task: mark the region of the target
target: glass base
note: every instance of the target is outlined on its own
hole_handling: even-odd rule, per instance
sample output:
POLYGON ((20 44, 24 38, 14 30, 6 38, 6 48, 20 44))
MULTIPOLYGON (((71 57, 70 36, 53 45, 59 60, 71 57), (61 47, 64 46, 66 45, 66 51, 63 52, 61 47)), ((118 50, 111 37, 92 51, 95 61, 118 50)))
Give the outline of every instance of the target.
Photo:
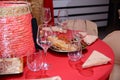
POLYGON ((74 61, 78 61, 83 57, 82 53, 81 53, 77 51, 73 52, 69 52, 68 55, 69 60, 74 61))
POLYGON ((49 66, 46 62, 45 62, 41 64, 42 68, 41 66, 41 70, 48 70, 49 66))

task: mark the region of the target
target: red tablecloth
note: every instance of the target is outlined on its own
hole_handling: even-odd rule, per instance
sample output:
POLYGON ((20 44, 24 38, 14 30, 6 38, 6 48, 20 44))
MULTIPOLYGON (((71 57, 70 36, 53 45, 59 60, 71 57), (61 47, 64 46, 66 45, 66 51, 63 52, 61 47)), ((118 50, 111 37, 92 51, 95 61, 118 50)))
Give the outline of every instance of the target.
MULTIPOLYGON (((50 67, 48 71, 46 71, 46 73, 45 78, 46 76, 49 77, 59 75, 62 79, 63 80, 106 80, 108 77, 113 67, 114 60, 114 56, 113 52, 109 46, 102 41, 103 40, 98 39, 95 43, 89 46, 88 46, 86 51, 83 51, 84 56, 80 61, 76 62, 71 62, 69 61, 66 53, 58 53, 51 51, 49 51, 47 57, 47 61, 50 65, 50 67), (99 66, 86 69, 82 69, 81 67, 82 63, 86 60, 93 50, 99 50, 97 51, 101 52, 112 59, 113 60, 109 63, 108 64, 99 66)), ((6 80, 13 79, 11 80, 17 79, 15 80, 21 79, 19 80, 23 79, 40 78, 42 74, 42 72, 41 71, 37 72, 32 72, 29 70, 28 70, 27 66, 25 66, 24 71, 22 74, 14 75, 0 76, 0 79, 2 80, 6 80)))

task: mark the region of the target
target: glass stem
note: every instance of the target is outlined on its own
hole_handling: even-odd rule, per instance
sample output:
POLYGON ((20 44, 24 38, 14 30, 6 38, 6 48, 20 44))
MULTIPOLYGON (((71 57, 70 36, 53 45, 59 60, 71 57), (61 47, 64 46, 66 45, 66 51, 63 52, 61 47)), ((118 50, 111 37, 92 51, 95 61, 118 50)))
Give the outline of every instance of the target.
POLYGON ((45 23, 45 27, 49 26, 48 25, 48 23, 45 23))
POLYGON ((47 70, 48 68, 48 66, 46 62, 47 50, 44 50, 43 59, 43 63, 42 68, 43 70, 47 70))

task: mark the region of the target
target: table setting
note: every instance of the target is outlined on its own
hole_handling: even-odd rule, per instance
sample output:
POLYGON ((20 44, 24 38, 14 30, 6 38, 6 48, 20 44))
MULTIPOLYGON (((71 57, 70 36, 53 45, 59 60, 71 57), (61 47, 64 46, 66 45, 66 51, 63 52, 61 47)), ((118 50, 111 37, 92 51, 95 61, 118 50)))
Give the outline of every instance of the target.
MULTIPOLYGON (((78 30, 76 32, 74 31, 74 32, 72 30, 70 30, 69 29, 68 30, 66 29, 67 30, 63 29, 62 28, 60 29, 60 27, 57 27, 57 26, 44 27, 42 30, 51 31, 52 30, 52 32, 55 32, 54 35, 48 37, 48 40, 50 40, 52 45, 51 46, 52 46, 52 48, 50 47, 47 54, 47 58, 46 59, 48 63, 50 64, 46 72, 46 75, 47 73, 50 73, 51 75, 53 75, 53 76, 59 76, 61 79, 66 80, 68 79, 68 77, 65 78, 65 77, 64 78, 62 74, 64 74, 66 76, 67 74, 64 74, 65 71, 62 70, 62 71, 60 71, 63 68, 64 69, 64 67, 62 67, 63 64, 65 66, 65 65, 68 65, 66 66, 68 69, 71 69, 76 71, 77 70, 77 71, 80 71, 78 73, 80 73, 80 75, 77 74, 77 76, 79 76, 80 77, 81 74, 81 77, 83 78, 83 80, 89 79, 88 80, 91 80, 91 77, 93 77, 93 79, 95 78, 93 76, 94 75, 94 72, 96 72, 96 71, 94 71, 94 68, 99 68, 99 67, 102 67, 102 66, 105 67, 106 66, 110 67, 111 66, 111 68, 110 69, 112 69, 112 67, 113 65, 112 64, 113 64, 113 54, 111 54, 111 56, 108 55, 109 52, 107 50, 104 51, 104 49, 102 49, 100 44, 107 46, 105 48, 107 47, 107 48, 110 48, 98 38, 98 36, 90 35, 86 33, 87 35, 84 36, 85 33, 83 34, 83 31, 81 35, 81 31, 79 31, 78 30), (73 40, 76 40, 76 41, 79 40, 79 42, 85 44, 86 46, 85 46, 85 52, 84 49, 82 51, 80 51, 80 49, 79 49, 79 52, 82 52, 82 55, 78 55, 76 51, 77 48, 74 48, 74 45, 70 45, 69 43, 72 43, 75 42, 73 40), (60 62, 62 62, 62 64, 60 65, 59 63, 56 63, 56 62, 59 62, 59 60, 57 61, 57 59, 60 59, 61 60, 60 62), (77 59, 74 58, 75 55, 77 55, 77 59), (54 59, 53 58, 50 60, 50 57, 54 57, 55 59, 54 59), (61 57, 61 55, 65 54, 64 56, 61 57), (77 35, 73 35, 73 33, 77 34, 77 35), (53 63, 52 61, 56 61, 56 62, 53 63), (53 46, 58 46, 53 48, 53 46), (65 60, 65 63, 62 62, 63 61, 65 60), (96 44, 99 44, 99 45, 96 46, 96 44), (55 73, 51 71, 55 71, 55 73), (56 66, 53 66, 55 64, 56 66), (91 47, 93 48, 91 49, 91 47), (55 54, 57 54, 56 56, 55 54), (75 54, 74 56, 73 54, 75 54), (62 58, 64 59, 62 60, 62 58), (55 68, 57 66, 57 68, 55 68), (60 69, 59 71, 58 69, 60 69), (63 71, 63 73, 61 73, 63 71)), ((73 79, 75 77, 75 75, 71 78, 71 80, 77 80, 79 78, 73 79)), ((109 74, 108 75, 106 75, 105 80, 109 76, 109 74)), ((82 44, 76 43, 79 44, 79 47, 82 44)), ((110 53, 112 53, 112 50, 110 50, 110 53)), ((50 78, 47 75, 46 77, 50 78)), ((71 73, 68 73, 72 75, 71 73)), ((81 53, 78 53, 81 54, 81 53)), ((70 71, 67 71, 70 72, 70 71)), ((107 71, 110 72, 110 71, 107 71)), ((94 79, 97 80, 97 79, 94 79)))
MULTIPOLYGON (((28 35, 30 37, 24 37, 28 39, 26 42, 28 46, 26 47, 25 52, 22 47, 21 51, 19 51, 20 46, 17 47, 18 52, 24 52, 25 53, 16 53, 20 55, 15 55, 15 57, 21 57, 22 55, 22 67, 21 65, 22 70, 21 72, 17 74, 0 74, 0 75, 0 79, 5 80, 16 80, 22 79, 35 80, 82 80, 106 80, 108 77, 113 67, 114 59, 114 55, 112 49, 105 43, 101 40, 99 38, 97 35, 94 35, 87 32, 89 30, 85 27, 88 25, 92 25, 91 24, 87 24, 88 20, 80 20, 76 19, 70 20, 68 14, 68 13, 65 9, 64 11, 60 10, 58 12, 57 21, 58 22, 53 25, 48 24, 51 20, 51 12, 49 7, 45 7, 43 13, 45 14, 39 19, 43 19, 43 23, 40 25, 38 25, 36 41, 37 45, 41 48, 35 49, 32 38, 32 34, 28 35), (75 28, 78 27, 83 27, 79 29, 75 28), (63 16, 67 18, 62 19, 63 16)), ((4 60, 4 58, 0 58, 0 73, 2 72, 2 70, 6 68, 6 64, 5 67, 1 67, 1 66, 9 60, 4 60)), ((26 46, 23 39, 23 42, 22 40, 23 38, 19 40, 21 40, 21 45, 26 46)), ((13 62, 12 65, 16 64, 16 62, 13 62)), ((10 67, 7 67, 9 72, 10 67)), ((22 34, 18 32, 18 35, 22 34)), ((28 31, 29 32, 33 33, 29 30, 28 31)), ((27 33, 28 32, 26 30, 25 33, 27 33)), ((14 46, 13 44, 13 48, 15 49, 14 46)), ((32 18, 29 14, 28 18, 29 16, 32 18)), ((2 19, 0 18, 0 20, 4 20, 2 19)), ((28 28, 31 29, 30 27, 28 28)), ((26 35, 21 35, 24 36, 26 35)), ((16 44, 15 47, 17 46, 16 44)))

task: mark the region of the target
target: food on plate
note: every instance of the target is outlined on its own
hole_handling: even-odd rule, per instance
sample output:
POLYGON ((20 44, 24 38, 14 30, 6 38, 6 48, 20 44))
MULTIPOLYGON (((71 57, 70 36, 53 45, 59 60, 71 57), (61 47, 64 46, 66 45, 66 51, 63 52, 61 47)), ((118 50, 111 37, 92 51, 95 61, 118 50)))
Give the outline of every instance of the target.
POLYGON ((61 35, 58 35, 58 39, 65 41, 66 43, 70 43, 71 41, 72 40, 67 38, 69 37, 67 37, 63 34, 59 34, 61 35))
POLYGON ((76 46, 74 45, 69 48, 67 47, 70 46, 69 40, 63 39, 65 40, 61 39, 60 40, 60 36, 59 38, 54 36, 49 36, 48 39, 49 40, 52 42, 53 47, 54 47, 59 50, 66 51, 75 51, 76 50, 76 46))
POLYGON ((65 33, 68 32, 60 27, 54 26, 50 26, 52 27, 46 27, 41 29, 49 31, 51 30, 55 32, 65 33))

